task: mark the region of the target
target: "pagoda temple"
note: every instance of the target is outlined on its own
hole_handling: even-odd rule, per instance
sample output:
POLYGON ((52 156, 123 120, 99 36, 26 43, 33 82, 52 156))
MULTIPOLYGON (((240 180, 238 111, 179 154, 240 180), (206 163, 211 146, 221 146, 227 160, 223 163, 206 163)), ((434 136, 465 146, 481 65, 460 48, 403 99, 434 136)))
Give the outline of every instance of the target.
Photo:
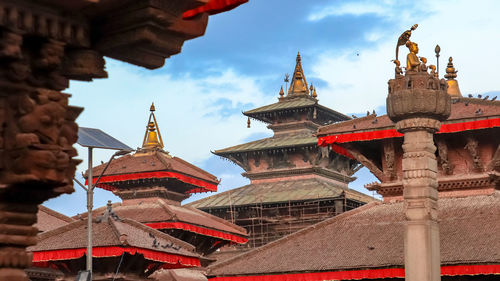
MULTIPOLYGON (((146 226, 134 220, 118 217, 113 211, 110 203, 108 203, 107 209, 102 216, 93 219, 93 259, 94 259, 92 280, 118 280, 129 281, 144 280, 153 273, 160 269, 169 269, 198 267, 208 261, 196 252, 194 246, 164 233, 146 226)), ((37 245, 29 248, 33 255, 33 265, 37 267, 57 269, 64 274, 66 280, 74 280, 79 271, 85 267, 85 259, 87 243, 87 219, 75 221, 64 226, 39 234, 37 245)), ((34 275, 35 270, 31 270, 29 275, 34 275)))
POLYGON ((348 183, 354 180, 353 174, 361 167, 358 161, 336 153, 328 147, 318 147, 314 134, 320 126, 351 119, 349 117, 319 104, 315 87, 308 85, 302 67, 300 54, 297 54, 295 67, 287 94, 281 86, 278 102, 244 112, 250 123, 250 119, 257 120, 266 123, 275 134, 271 137, 215 151, 214 154, 230 160, 244 169, 243 175, 249 179, 251 184, 205 198, 189 204, 191 206, 233 222, 245 228, 250 234, 250 241, 244 247, 258 247, 308 226, 375 200, 371 197, 348 188, 348 183))
MULTIPOLYGON (((189 206, 181 206, 181 201, 187 198, 194 193, 210 191, 216 191, 219 182, 217 178, 209 173, 179 158, 171 155, 163 149, 163 141, 154 112, 156 108, 152 104, 142 147, 135 154, 124 156, 112 161, 105 171, 97 184, 98 187, 111 191, 121 198, 124 202, 113 204, 113 210, 118 216, 135 220, 155 229, 159 230, 196 246, 196 251, 202 254, 209 254, 221 247, 230 244, 243 244, 248 241, 246 231, 242 228, 222 219, 189 206)), ((106 163, 93 168, 93 175, 100 175, 107 165, 106 163)), ((102 212, 104 208, 100 208, 96 213, 102 212)), ((98 180, 96 176, 94 183, 98 180)))
MULTIPOLYGON (((210 280, 218 281, 289 280, 408 280, 407 245, 413 243, 437 252, 438 273, 443 281, 497 281, 500 273, 500 126, 500 102, 488 97, 462 97, 458 85, 456 71, 450 57, 444 80, 439 78, 435 66, 425 66, 426 59, 416 57, 416 43, 410 42, 405 45, 409 47, 408 66, 404 74, 396 59, 395 79, 389 80, 388 115, 378 116, 374 115, 320 127, 317 134, 320 147, 327 147, 366 166, 381 182, 366 184, 367 189, 376 191, 385 198, 383 202, 373 202, 317 224, 229 260, 223 261, 210 267, 210 280), (437 227, 438 231, 437 244, 431 243, 425 235, 408 239, 408 233, 414 230, 407 227, 421 216, 416 210, 421 207, 425 212, 422 217, 427 220, 438 218, 437 227), (409 125, 419 138, 416 146, 427 149, 424 153, 408 152, 409 138, 399 131, 403 125, 409 125), (394 121, 394 116, 404 113, 412 118, 427 121, 440 110, 445 120, 440 122, 406 122, 410 119, 394 121), (408 186, 408 175, 410 180, 423 178, 434 174, 437 184, 408 186), (430 134, 431 145, 423 145, 425 140, 418 130, 438 124, 434 135, 430 134), (426 154, 438 165, 429 165, 426 172, 416 173, 410 169, 418 169, 428 163, 416 160, 426 154), (433 196, 436 205, 417 201, 425 196, 433 196), (409 193, 414 186, 419 192, 409 193), (409 101, 402 101, 405 93, 409 101), (434 97, 443 94, 444 99, 434 97)), ((414 256, 425 265, 431 261, 420 253, 414 256)), ((430 280, 430 276, 425 277, 418 280, 430 280)))

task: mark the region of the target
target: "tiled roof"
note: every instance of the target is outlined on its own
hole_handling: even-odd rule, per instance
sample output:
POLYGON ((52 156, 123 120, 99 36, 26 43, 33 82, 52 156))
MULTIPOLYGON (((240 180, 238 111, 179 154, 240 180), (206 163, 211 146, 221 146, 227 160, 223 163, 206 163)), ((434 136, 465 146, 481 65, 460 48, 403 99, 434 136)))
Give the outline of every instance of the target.
POLYGON ((267 183, 252 184, 241 187, 198 200, 187 205, 192 207, 204 209, 222 207, 246 205, 259 203, 273 203, 294 201, 307 200, 314 200, 320 198, 332 198, 340 196, 344 191, 347 198, 363 202, 371 202, 377 200, 372 197, 357 191, 336 186, 331 182, 314 178, 315 179, 292 180, 267 183))
POLYGON ((310 107, 314 106, 323 111, 328 115, 336 119, 343 120, 347 120, 351 118, 341 113, 324 106, 318 104, 316 99, 307 96, 303 97, 287 98, 281 101, 243 112, 244 115, 257 118, 256 115, 260 114, 291 109, 303 108, 310 107))
POLYGON ((316 104, 317 102, 316 100, 309 98, 304 98, 298 98, 285 100, 271 104, 267 105, 244 112, 245 115, 250 115, 258 113, 268 112, 287 109, 295 108, 308 107, 316 104))
POLYGON ((286 147, 294 147, 306 145, 312 145, 316 146, 317 142, 317 138, 309 134, 309 135, 302 134, 300 135, 295 135, 284 137, 271 137, 258 140, 222 149, 214 151, 214 154, 221 155, 229 153, 245 152, 252 151, 256 151, 266 149, 274 149, 286 147))
MULTIPOLYGON (((194 246, 159 231, 153 229, 133 220, 127 219, 118 220, 110 218, 106 221, 97 222, 94 218, 93 227, 93 246, 95 247, 128 246, 190 257, 200 257, 195 252, 194 246), (168 248, 155 246, 154 242, 164 245, 173 243, 173 246, 168 248)), ((28 248, 31 251, 40 251, 87 248, 87 219, 77 221, 50 231, 45 232, 39 235, 37 244, 28 248)))
MULTIPOLYGON (((329 271, 392 267, 404 267, 404 228, 405 220, 403 202, 395 203, 387 203, 373 202, 317 224, 229 260, 210 266, 209 276, 238 275, 252 275, 276 273, 329 271)), ((443 198, 438 200, 442 265, 477 264, 500 264, 500 194, 499 190, 491 195, 475 196, 460 198, 443 198)))
POLYGON ((153 273, 149 278, 159 281, 207 281, 206 276, 200 270, 194 269, 170 269, 168 270, 162 269, 153 273))
POLYGON ((37 223, 34 225, 42 232, 51 230, 59 227, 65 225, 74 221, 75 220, 55 211, 40 204, 37 215, 37 223))
MULTIPOLYGON (((177 157, 173 157, 161 151, 154 151, 143 153, 139 152, 132 155, 127 155, 113 160, 103 176, 129 174, 136 173, 162 171, 172 171, 177 172, 210 182, 218 184, 217 178, 213 175, 177 157)), ((106 165, 105 163, 93 168, 93 175, 99 175, 106 165)))
MULTIPOLYGON (((497 116, 500 116, 500 101, 485 100, 474 98, 457 98, 451 105, 451 116, 445 121, 441 123, 446 124, 459 122, 485 119, 497 116)), ((395 124, 391 121, 387 115, 378 116, 373 115, 363 117, 354 119, 320 127, 316 135, 321 136, 330 135, 340 133, 347 133, 367 131, 390 129, 395 129, 395 124)))
MULTIPOLYGON (((141 223, 170 222, 183 222, 206 227, 212 229, 235 234, 245 237, 247 236, 245 229, 220 218, 207 213, 190 206, 180 206, 171 204, 160 198, 143 198, 141 199, 127 200, 123 203, 114 203, 112 206, 115 213, 120 217, 132 219, 141 223)), ((107 207, 102 207, 94 210, 93 214, 101 214, 107 207)), ((85 217, 86 213, 81 216, 85 217)))

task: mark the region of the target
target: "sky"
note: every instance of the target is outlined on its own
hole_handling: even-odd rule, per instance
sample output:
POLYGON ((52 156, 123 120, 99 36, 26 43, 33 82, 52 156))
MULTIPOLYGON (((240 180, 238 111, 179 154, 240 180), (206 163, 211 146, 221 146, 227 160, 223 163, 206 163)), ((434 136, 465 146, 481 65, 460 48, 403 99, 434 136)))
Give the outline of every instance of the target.
MULTIPOLYGON (((246 128, 246 117, 242 115, 243 111, 276 102, 285 73, 293 73, 296 54, 300 51, 306 80, 316 86, 320 104, 348 115, 354 114, 361 115, 368 110, 384 115, 388 81, 394 74, 395 47, 399 35, 417 22, 419 27, 412 34, 411 40, 419 44, 419 55, 427 57, 429 64, 436 64, 434 49, 437 43, 441 46, 440 67, 442 77, 448 58, 452 55, 462 95, 479 94, 500 95, 497 70, 500 17, 496 14, 500 9, 500 1, 491 0, 423 1, 346 1, 251 0, 229 12, 211 16, 204 36, 185 42, 181 53, 168 59, 162 69, 150 70, 107 58, 106 65, 109 78, 95 80, 91 83, 72 81, 66 92, 72 94, 70 104, 86 108, 77 120, 79 126, 99 128, 134 148, 141 146, 151 103, 155 102, 156 116, 166 149, 171 154, 194 164, 220 178, 219 192, 249 184, 248 180, 240 175, 244 170, 230 162, 213 155, 211 151, 270 136, 272 132, 262 123, 253 121, 250 129, 246 128)), ((75 185, 75 193, 48 200, 43 204, 68 216, 87 211, 84 190, 75 185)), ((370 194, 363 186, 377 179, 364 167, 355 175, 359 178, 349 187, 370 194)), ((116 202, 121 200, 108 191, 96 189, 94 207, 103 206, 109 200, 116 202)), ((80 174, 88 168, 88 150, 77 146, 82 164, 78 165, 77 178, 82 180, 80 174)), ((114 151, 94 150, 94 165, 107 162, 114 151)), ((184 202, 215 194, 204 193, 193 196, 184 202)), ((400 50, 400 61, 408 53, 404 45, 400 50)))

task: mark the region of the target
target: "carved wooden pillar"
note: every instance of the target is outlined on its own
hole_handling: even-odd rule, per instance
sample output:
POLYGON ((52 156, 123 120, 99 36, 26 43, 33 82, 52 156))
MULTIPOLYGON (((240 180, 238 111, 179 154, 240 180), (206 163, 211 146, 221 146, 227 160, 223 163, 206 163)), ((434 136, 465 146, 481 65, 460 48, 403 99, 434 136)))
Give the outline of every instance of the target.
POLYGON ((64 60, 66 42, 33 36, 25 36, 24 31, 14 28, 1 28, 0 33, 1 39, 0 58, 0 179, 0 280, 27 280, 23 269, 31 265, 31 255, 25 252, 26 247, 35 244, 38 231, 33 225, 36 221, 37 205, 48 199, 63 193, 73 192, 72 181, 76 167, 80 160, 72 159, 78 154, 72 146, 77 141, 78 127, 75 120, 83 109, 67 105, 70 95, 60 92, 68 86, 68 79, 65 75, 65 68, 69 74, 76 61, 64 60))
POLYGON ((24 0, 1 0, 0 5, 0 280, 21 281, 28 280, 23 269, 31 265, 31 256, 24 249, 36 242, 37 229, 32 226, 36 221, 37 205, 50 198, 73 191, 72 180, 76 167, 80 160, 74 159, 77 154, 72 146, 77 140, 78 125, 74 121, 83 109, 68 105, 69 94, 60 92, 68 87, 70 79, 90 81, 94 78, 107 78, 102 54, 143 67, 154 68, 162 66, 165 59, 180 52, 184 41, 200 36, 204 33, 208 19, 208 14, 202 13, 186 20, 181 17, 184 12, 204 4, 208 0, 131 0, 115 1, 59 0, 44 1, 24 0))
POLYGON ((440 281, 440 248, 438 219, 437 160, 435 155, 436 147, 433 141, 433 134, 440 129, 440 121, 444 120, 449 116, 451 107, 451 100, 446 91, 446 84, 425 72, 413 72, 407 71, 406 75, 389 81, 389 94, 387 98, 387 107, 388 115, 396 124, 396 129, 404 135, 402 168, 403 172, 403 193, 406 219, 404 244, 405 250, 405 281, 440 281), (427 85, 437 85, 433 88, 427 88, 427 85))

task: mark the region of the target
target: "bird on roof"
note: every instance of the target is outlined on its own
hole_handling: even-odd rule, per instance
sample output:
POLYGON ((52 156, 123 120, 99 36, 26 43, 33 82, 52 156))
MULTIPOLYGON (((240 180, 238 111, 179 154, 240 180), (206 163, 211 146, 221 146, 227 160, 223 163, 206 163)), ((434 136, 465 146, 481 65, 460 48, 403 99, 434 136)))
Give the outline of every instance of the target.
POLYGON ((497 96, 496 96, 492 98, 491 101, 495 101, 497 98, 497 96))
POLYGON ((482 95, 480 94, 478 94, 478 98, 482 98, 482 95))
POLYGON ((487 96, 483 98, 483 100, 487 100, 489 98, 488 94, 487 96))
POLYGON ((474 96, 472 94, 468 94, 468 97, 471 98, 474 96))

